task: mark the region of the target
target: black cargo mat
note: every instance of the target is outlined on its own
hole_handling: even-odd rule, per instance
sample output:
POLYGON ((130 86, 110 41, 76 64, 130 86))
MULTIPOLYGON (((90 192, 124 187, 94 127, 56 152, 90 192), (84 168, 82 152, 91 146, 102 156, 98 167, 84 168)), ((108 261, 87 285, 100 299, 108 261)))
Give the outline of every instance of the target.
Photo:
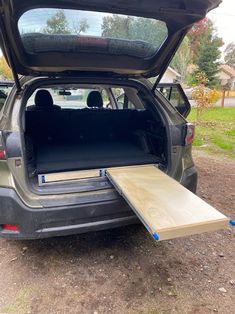
POLYGON ((89 169, 128 165, 157 163, 161 160, 157 156, 147 153, 146 153, 133 143, 129 142, 105 142, 70 144, 64 144, 62 145, 53 143, 40 145, 37 149, 37 173, 44 173, 61 171, 89 169))

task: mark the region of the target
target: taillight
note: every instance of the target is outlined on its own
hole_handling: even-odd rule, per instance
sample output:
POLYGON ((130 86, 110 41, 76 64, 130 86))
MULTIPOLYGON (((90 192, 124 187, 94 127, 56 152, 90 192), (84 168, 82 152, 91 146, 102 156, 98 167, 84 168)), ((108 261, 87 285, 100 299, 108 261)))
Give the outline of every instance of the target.
POLYGON ((2 230, 6 231, 19 232, 19 228, 18 225, 10 224, 3 224, 2 226, 1 224, 2 230))
POLYGON ((6 155, 5 157, 5 151, 4 150, 0 150, 0 160, 5 159, 6 155))
POLYGON ((0 130, 0 160, 2 160, 6 159, 6 155, 4 147, 3 136, 2 138, 2 133, 0 130))
POLYGON ((186 132, 185 141, 185 145, 189 145, 192 144, 195 136, 195 125, 191 123, 187 123, 186 126, 186 132))

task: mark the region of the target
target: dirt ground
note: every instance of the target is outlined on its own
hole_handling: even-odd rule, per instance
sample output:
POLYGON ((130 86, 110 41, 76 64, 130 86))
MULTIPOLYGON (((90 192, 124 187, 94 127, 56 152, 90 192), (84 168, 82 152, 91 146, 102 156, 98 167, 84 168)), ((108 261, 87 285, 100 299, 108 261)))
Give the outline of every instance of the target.
MULTIPOLYGON (((142 226, 137 225, 118 229, 76 236, 56 238, 37 241, 8 241, 0 238, 0 314, 35 314, 39 313, 48 314, 64 314, 89 313, 94 314, 113 313, 123 314, 139 313, 148 314, 173 313, 202 314, 213 313, 230 314, 234 313, 235 286, 235 260, 234 231, 228 230, 156 243, 142 226)), ((195 159, 199 173, 199 182, 198 195, 231 217, 235 218, 235 165, 232 161, 210 157, 202 153, 196 152, 195 159)))

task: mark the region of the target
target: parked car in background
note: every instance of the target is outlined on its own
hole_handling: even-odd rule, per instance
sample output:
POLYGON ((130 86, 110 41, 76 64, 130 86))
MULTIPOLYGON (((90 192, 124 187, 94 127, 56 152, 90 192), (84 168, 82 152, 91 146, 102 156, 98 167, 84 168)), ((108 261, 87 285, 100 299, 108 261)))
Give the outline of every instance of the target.
POLYGON ((13 84, 14 86, 14 81, 9 81, 1 80, 0 83, 0 110, 1 110, 9 93, 12 88, 13 84))

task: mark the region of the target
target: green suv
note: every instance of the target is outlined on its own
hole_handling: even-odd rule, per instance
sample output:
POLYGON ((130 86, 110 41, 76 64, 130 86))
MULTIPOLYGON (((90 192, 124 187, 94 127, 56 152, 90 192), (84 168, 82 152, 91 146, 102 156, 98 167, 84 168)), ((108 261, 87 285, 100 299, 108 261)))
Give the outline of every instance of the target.
POLYGON ((207 12, 219 4, 220 0, 179 0, 111 1, 33 0, 1 0, 0 42, 3 53, 13 72, 15 84, 8 96, 0 113, 0 237, 28 239, 73 234, 116 227, 138 222, 138 219, 128 204, 119 194, 105 175, 105 168, 112 167, 153 164, 190 190, 196 192, 197 174, 191 155, 191 150, 195 127, 186 121, 191 106, 178 83, 160 84, 161 79, 183 38, 194 23, 204 18, 207 12))

